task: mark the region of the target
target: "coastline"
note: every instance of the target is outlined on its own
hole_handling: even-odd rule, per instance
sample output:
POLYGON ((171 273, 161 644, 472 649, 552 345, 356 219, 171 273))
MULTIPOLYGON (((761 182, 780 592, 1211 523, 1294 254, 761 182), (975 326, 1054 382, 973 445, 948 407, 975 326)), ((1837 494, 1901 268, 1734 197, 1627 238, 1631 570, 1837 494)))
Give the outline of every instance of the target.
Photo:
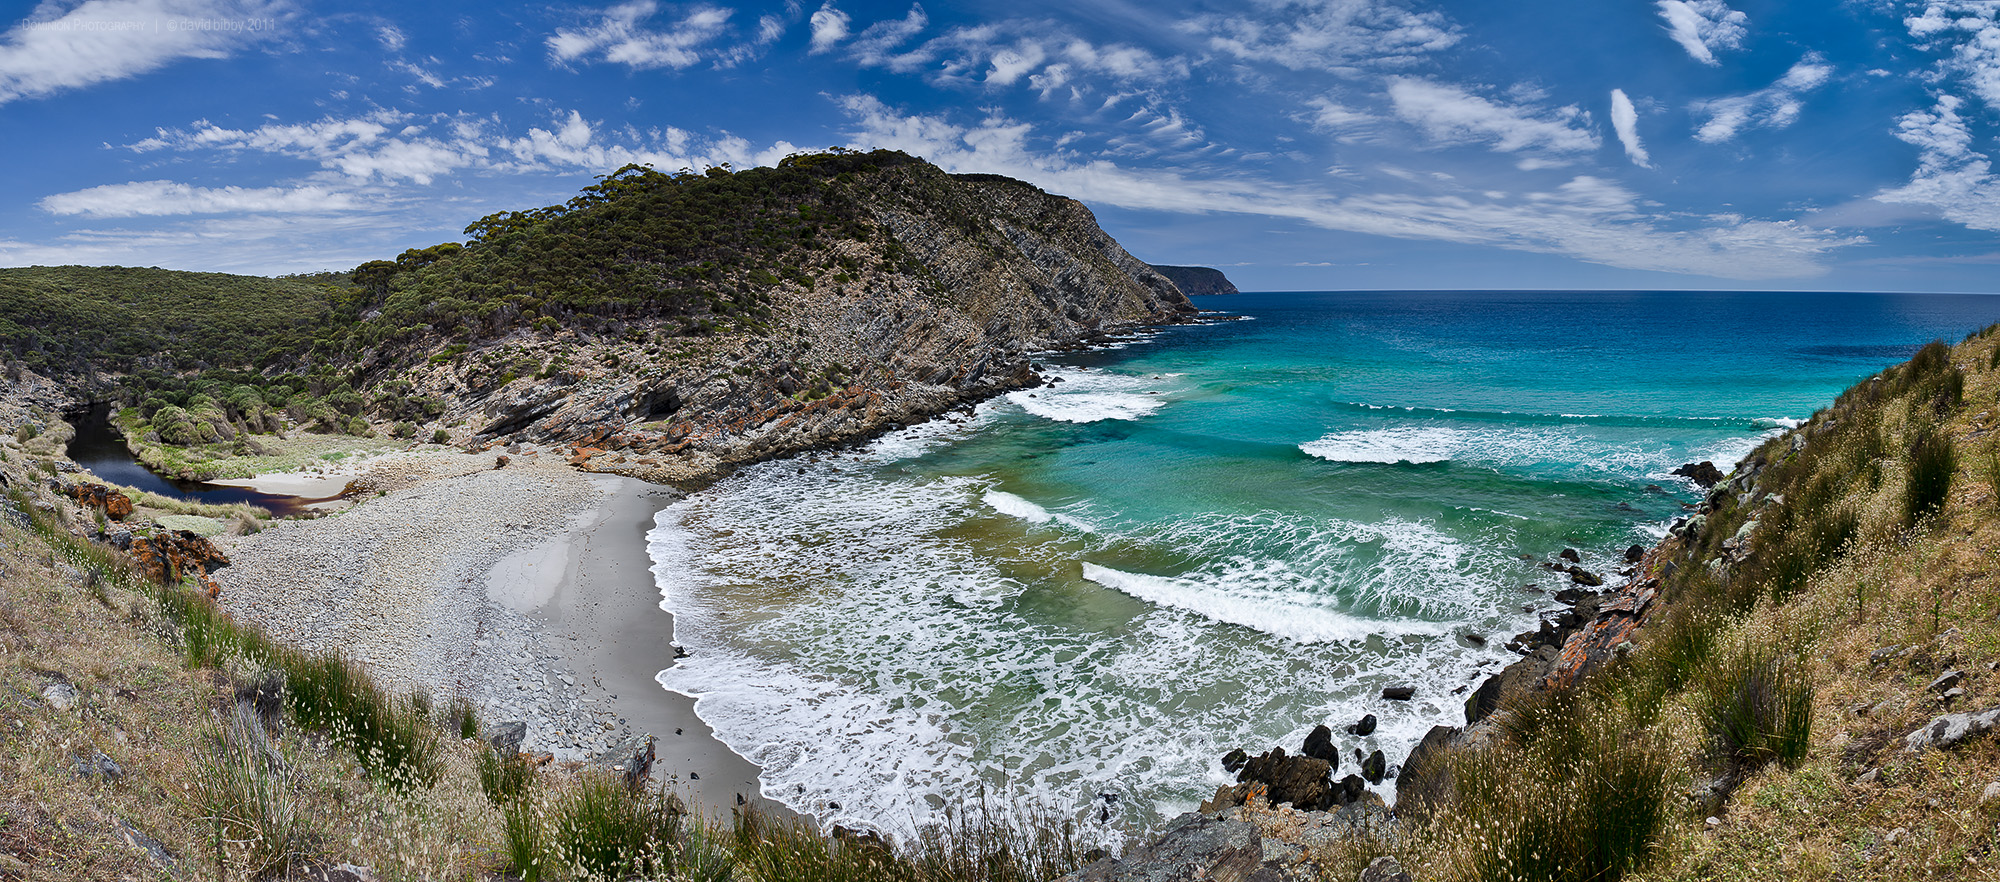
MULTIPOLYGON (((693 712, 694 699, 664 690, 653 677, 673 662, 671 615, 662 609, 646 546, 655 513, 680 497, 675 490, 631 479, 576 471, 551 452, 517 448, 506 467, 496 467, 496 453, 417 452, 388 455, 368 463, 357 478, 376 491, 332 518, 273 522, 261 533, 223 540, 233 563, 217 572, 223 606, 305 650, 343 652, 363 663, 387 690, 424 689, 443 701, 457 693, 473 701, 483 727, 519 720, 528 726, 522 749, 570 762, 619 762, 635 736, 656 737, 655 779, 667 783, 708 814, 724 817, 739 804, 751 804, 777 817, 797 817, 790 809, 761 795, 758 766, 729 750, 693 712)), ((269 493, 295 488, 298 475, 274 475, 240 482, 269 493)))
POLYGON ((636 734, 651 733, 657 738, 654 777, 670 781, 698 805, 723 812, 746 802, 770 816, 797 817, 790 808, 761 794, 760 767, 730 750, 696 714, 694 698, 665 690, 655 679, 659 671, 674 665, 672 614, 664 610, 646 544, 657 513, 681 498, 675 491, 629 478, 623 478, 588 526, 572 535, 568 568, 559 588, 540 609, 549 628, 559 636, 568 636, 567 659, 571 667, 610 691, 610 709, 636 734))

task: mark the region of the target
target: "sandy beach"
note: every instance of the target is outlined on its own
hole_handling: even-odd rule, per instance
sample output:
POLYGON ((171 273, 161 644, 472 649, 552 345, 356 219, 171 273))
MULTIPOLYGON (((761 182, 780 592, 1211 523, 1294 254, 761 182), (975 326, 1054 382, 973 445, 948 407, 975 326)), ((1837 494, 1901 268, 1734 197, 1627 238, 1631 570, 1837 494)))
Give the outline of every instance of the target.
MULTIPOLYGON (((261 533, 226 540, 233 564, 219 572, 224 606, 302 647, 341 650, 365 663, 389 689, 424 689, 435 696, 466 695, 488 725, 517 719, 529 724, 524 748, 569 761, 596 759, 649 732, 657 739, 655 775, 680 787, 708 812, 722 814, 745 802, 787 817, 792 812, 760 795, 757 766, 730 751, 694 713, 694 699, 663 690, 654 676, 673 663, 672 616, 662 610, 645 544, 655 513, 678 498, 676 491, 637 480, 576 472, 553 454, 528 449, 496 469, 496 454, 427 451, 393 454, 372 461, 355 476, 373 491, 348 511, 312 520, 274 522, 261 533)), ((232 482, 275 493, 313 493, 350 477, 280 475, 232 482)))

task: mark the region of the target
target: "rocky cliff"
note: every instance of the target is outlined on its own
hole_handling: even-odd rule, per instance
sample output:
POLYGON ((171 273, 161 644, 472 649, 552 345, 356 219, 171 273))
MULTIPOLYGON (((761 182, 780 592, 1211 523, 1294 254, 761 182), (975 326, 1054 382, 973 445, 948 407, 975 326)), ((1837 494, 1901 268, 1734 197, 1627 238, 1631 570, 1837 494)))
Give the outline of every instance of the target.
POLYGON ((1240 293, 1236 287, 1220 270, 1208 267, 1187 266, 1153 265, 1152 268, 1170 280, 1185 293, 1192 296, 1233 294, 1240 293))
POLYGON ((539 331, 526 322, 474 345, 398 369, 378 370, 377 384, 393 382, 446 403, 438 422, 468 421, 473 440, 569 443, 577 466, 679 484, 699 483, 726 466, 864 438, 1000 392, 1039 384, 1031 353, 1091 343, 1145 324, 1188 320, 1194 310, 1174 284, 1125 252, 1078 202, 1005 177, 952 175, 898 154, 827 175, 850 208, 852 235, 821 242, 811 254, 771 254, 791 262, 778 268, 751 261, 737 275, 758 281, 753 319, 689 335, 685 316, 639 315, 603 329, 539 331))

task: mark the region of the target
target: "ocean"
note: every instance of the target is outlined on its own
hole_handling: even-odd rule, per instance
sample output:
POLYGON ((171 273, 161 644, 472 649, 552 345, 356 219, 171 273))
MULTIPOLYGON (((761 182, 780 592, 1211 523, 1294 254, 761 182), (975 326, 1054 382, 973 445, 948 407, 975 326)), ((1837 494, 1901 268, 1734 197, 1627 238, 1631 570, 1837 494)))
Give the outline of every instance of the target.
POLYGON ((1939 337, 1951 342, 2000 319, 2000 299, 1976 295, 1434 292, 1249 294, 1195 299, 1210 322, 1150 330, 1110 348, 1044 357, 1056 386, 1013 393, 854 450, 762 463, 662 511, 649 543, 664 601, 691 656, 658 676, 662 687, 698 697, 697 712, 733 750, 762 765, 765 794, 824 820, 903 833, 983 794, 999 805, 1039 804, 1087 818, 1103 841, 1152 830, 1229 782, 1217 759, 1230 748, 1296 750, 1314 725, 1332 725, 1349 774, 1358 748, 1400 760, 1433 725, 1462 723, 1467 691, 1514 658, 1501 644, 1558 606, 1549 595, 1568 581, 1540 565, 1567 547, 1613 581, 1628 545, 1653 543, 1700 491, 1671 470, 1706 459, 1727 470, 1763 438, 1809 416, 1843 389, 1939 337), (1340 730, 1368 712, 1381 726, 1365 739, 1340 730), (1416 686, 1413 701, 1383 701, 1382 688, 1416 686))

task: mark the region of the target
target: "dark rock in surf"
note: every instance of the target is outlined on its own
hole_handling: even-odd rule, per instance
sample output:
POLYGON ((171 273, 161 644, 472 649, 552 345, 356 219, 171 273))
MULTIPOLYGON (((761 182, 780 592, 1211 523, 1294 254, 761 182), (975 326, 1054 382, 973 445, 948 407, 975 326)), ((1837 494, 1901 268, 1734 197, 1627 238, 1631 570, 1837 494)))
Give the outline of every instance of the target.
POLYGON ((1413 699, 1416 689, 1411 686, 1394 686, 1385 688, 1382 692, 1382 697, 1387 700, 1406 701, 1413 699))
POLYGON ((1250 758, 1237 775, 1239 782, 1264 784, 1268 790, 1268 799, 1272 804, 1289 803, 1300 810, 1313 811, 1321 810, 1333 804, 1334 797, 1331 777, 1332 765, 1325 760, 1301 756, 1288 756, 1281 746, 1265 754, 1250 758))
POLYGON ((1221 760, 1222 766, 1226 772, 1233 774, 1240 772, 1248 762, 1249 758, 1246 752, 1240 748, 1236 748, 1226 753, 1221 760))
POLYGON ((1385 777, 1387 765, 1385 754, 1379 749, 1372 752, 1361 764, 1361 775, 1371 784, 1380 784, 1385 777))
POLYGON ((1366 714, 1359 721, 1346 727, 1346 732, 1359 736, 1367 736, 1373 733, 1377 726, 1377 718, 1372 714, 1366 714))
POLYGON ((1629 564, 1635 564, 1642 560, 1647 551, 1646 546, 1635 544, 1628 547, 1624 554, 1624 561, 1629 564))
POLYGON ((1723 481, 1726 476, 1710 461, 1685 464, 1674 470, 1671 474, 1688 478, 1704 489, 1712 488, 1723 481))
POLYGON ((1338 751, 1332 741, 1330 728, 1324 724, 1314 728, 1304 741, 1301 751, 1302 755, 1327 761, 1333 767, 1338 768, 1338 751))
POLYGON ((1573 581, 1578 584, 1593 587, 1603 586, 1604 582, 1601 576, 1574 565, 1566 571, 1573 581))
POLYGON ((1572 564, 1580 564, 1581 560, 1580 553, 1572 548, 1565 548, 1557 555, 1560 559, 1572 564))

